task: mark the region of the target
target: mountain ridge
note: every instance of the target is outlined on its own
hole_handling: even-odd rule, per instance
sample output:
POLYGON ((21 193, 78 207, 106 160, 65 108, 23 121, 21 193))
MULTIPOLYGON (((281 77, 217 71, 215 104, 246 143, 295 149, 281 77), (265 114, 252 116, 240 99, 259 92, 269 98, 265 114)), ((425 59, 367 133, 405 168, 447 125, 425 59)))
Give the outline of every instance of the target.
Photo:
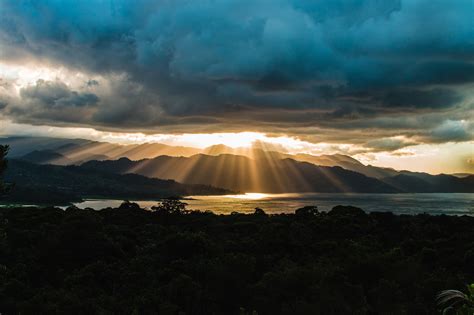
POLYGON ((199 154, 189 157, 180 157, 160 156, 153 159, 147 159, 136 161, 124 158, 113 161, 90 161, 80 165, 85 168, 105 171, 120 174, 135 173, 151 177, 172 179, 185 183, 200 183, 234 190, 250 192, 269 192, 273 193, 290 192, 385 192, 390 193, 399 191, 389 185, 378 180, 350 170, 346 170, 341 167, 331 167, 317 166, 311 163, 296 161, 290 158, 275 161, 253 160, 247 157, 227 154, 216 156, 199 154))
MULTIPOLYGON (((290 159, 294 161, 310 163, 318 167, 341 167, 346 170, 358 173, 377 180, 391 187, 390 191, 407 192, 471 192, 465 186, 470 184, 472 175, 466 174, 460 176, 446 175, 451 177, 447 179, 442 176, 419 172, 403 171, 369 165, 365 165, 352 157, 341 154, 331 154, 313 155, 304 153, 292 154, 276 151, 274 147, 259 143, 252 147, 233 148, 222 144, 215 145, 202 149, 186 147, 175 147, 158 143, 148 143, 128 145, 124 145, 80 139, 67 139, 24 137, 1 138, 1 141, 11 145, 13 157, 22 159, 39 164, 70 165, 82 165, 90 161, 114 161, 126 158, 134 162, 133 168, 142 168, 138 171, 141 175, 159 178, 171 178, 181 181, 190 181, 197 184, 196 178, 201 178, 204 183, 212 182, 219 185, 218 181, 206 179, 205 175, 192 168, 201 167, 209 171, 209 163, 219 163, 222 170, 243 167, 246 176, 260 182, 269 181, 283 181, 282 187, 294 190, 287 182, 293 180, 300 189, 313 191, 314 187, 310 188, 314 180, 306 178, 300 171, 291 179, 291 175, 296 165, 302 166, 293 162, 280 162, 286 159, 290 159), (267 169, 266 174, 254 175, 256 169, 264 169, 276 164, 281 164, 279 168, 267 169), (150 162, 156 159, 164 163, 169 169, 168 171, 161 168, 157 174, 153 175, 158 169, 155 162, 150 162), (143 166, 143 159, 154 164, 154 168, 143 166), (181 162, 183 157, 190 158, 192 162, 185 163, 181 162), (205 162, 209 157, 218 157, 212 162, 205 162), (187 174, 187 178, 174 172, 178 169, 183 174, 187 174), (447 187, 451 183, 454 188, 447 187), (22 156, 18 154, 27 152, 22 156), (275 173, 281 174, 276 177, 275 173)), ((238 178, 232 186, 242 188, 242 183, 246 181, 238 172, 231 177, 238 178)), ((260 184, 252 185, 244 184, 245 189, 237 189, 241 191, 257 190, 260 184)), ((331 189, 335 191, 360 191, 349 184, 349 188, 331 189)), ((264 185, 269 191, 282 191, 274 186, 264 185)), ((208 176, 219 177, 217 170, 211 170, 208 176)))
POLYGON ((180 183, 175 181, 150 178, 137 174, 115 174, 98 170, 89 170, 79 166, 39 165, 22 160, 10 159, 5 175, 5 181, 13 183, 15 187, 5 196, 1 197, 2 202, 26 202, 56 204, 80 201, 84 198, 148 199, 155 200, 166 197, 175 196, 221 194, 228 194, 236 192, 207 185, 192 185, 180 183))

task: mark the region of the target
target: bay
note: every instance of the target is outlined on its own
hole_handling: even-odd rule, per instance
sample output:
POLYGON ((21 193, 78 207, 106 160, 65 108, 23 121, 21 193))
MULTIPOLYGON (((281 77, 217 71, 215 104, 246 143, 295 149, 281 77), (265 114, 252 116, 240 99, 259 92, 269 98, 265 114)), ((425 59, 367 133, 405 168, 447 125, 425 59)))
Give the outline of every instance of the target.
MULTIPOLYGON (((443 214, 452 215, 474 215, 474 194, 460 193, 425 193, 383 194, 348 194, 308 193, 271 194, 253 193, 248 193, 239 195, 209 196, 187 196, 184 201, 188 204, 188 209, 199 210, 209 210, 218 214, 229 214, 234 211, 244 213, 252 213, 256 207, 263 209, 266 213, 293 213, 296 209, 304 206, 315 205, 321 211, 328 211, 336 205, 350 205, 362 208, 367 212, 388 211, 398 214, 412 214, 427 213, 435 215, 443 214)), ((97 210, 108 207, 118 207, 123 200, 101 199, 91 199, 74 204, 81 208, 91 207, 97 210)), ((145 208, 150 208, 159 201, 147 201, 139 200, 134 202, 145 208)))

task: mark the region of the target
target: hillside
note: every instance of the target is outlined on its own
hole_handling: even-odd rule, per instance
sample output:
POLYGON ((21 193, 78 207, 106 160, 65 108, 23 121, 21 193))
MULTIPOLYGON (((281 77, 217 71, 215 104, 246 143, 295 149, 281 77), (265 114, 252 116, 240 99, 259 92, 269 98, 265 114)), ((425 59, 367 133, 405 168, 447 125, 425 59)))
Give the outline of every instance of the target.
MULTIPOLYGON (((71 164, 79 164, 89 160, 117 159, 121 157, 125 157, 136 160, 155 157, 159 155, 188 156, 200 153, 201 149, 179 146, 174 146, 158 143, 131 144, 125 145, 106 142, 101 142, 82 139, 69 139, 38 137, 2 137, 0 141, 1 144, 9 145, 11 149, 9 157, 19 158, 29 154, 35 151, 39 152, 44 151, 48 154, 54 153, 62 155, 71 164)), ((54 158, 49 161, 42 160, 42 163, 49 164, 56 164, 54 158)), ((61 160, 56 160, 61 164, 66 164, 61 160)))
POLYGON ((364 165, 357 160, 347 155, 337 154, 330 155, 292 154, 277 151, 276 148, 266 146, 261 143, 249 148, 244 147, 234 148, 224 145, 215 145, 202 149, 187 147, 173 146, 157 143, 150 143, 127 145, 123 145, 79 139, 63 139, 35 137, 7 137, 1 138, 0 142, 11 146, 10 156, 24 159, 41 164, 51 164, 62 165, 81 164, 90 160, 113 160, 125 157, 131 160, 137 160, 154 158, 161 155, 180 157, 181 156, 188 157, 198 154, 202 154, 218 156, 223 154, 238 155, 254 159, 279 160, 289 158, 303 162, 308 162, 320 166, 337 166, 379 179, 390 176, 394 176, 399 173, 392 169, 364 165), (33 159, 29 154, 34 153, 33 159))
POLYGON ((63 155, 55 151, 51 150, 35 150, 19 158, 20 159, 31 163, 40 164, 66 165, 70 165, 74 162, 63 155))
POLYGON ((120 199, 157 199, 165 197, 183 195, 199 195, 226 194, 231 192, 227 190, 203 185, 190 185, 182 184, 172 180, 166 180, 154 179, 135 174, 120 175, 74 166, 37 165, 25 161, 15 160, 10 160, 5 177, 6 182, 12 182, 16 185, 11 192, 1 200, 5 202, 12 202, 16 201, 36 203, 67 203, 80 200, 87 197, 113 198, 120 199))
POLYGON ((442 192, 449 193, 474 193, 474 175, 462 177, 458 177, 450 175, 440 174, 442 175, 432 175, 421 173, 409 173, 407 174, 401 174, 391 177, 382 179, 383 181, 403 191, 409 192, 426 193, 442 192))
POLYGON ((83 164, 82 167, 94 170, 104 171, 118 174, 133 173, 151 177, 171 179, 188 184, 205 184, 239 191, 279 193, 286 192, 397 192, 394 188, 376 179, 338 167, 322 167, 309 163, 296 161, 291 159, 258 159, 254 160, 243 156, 224 154, 217 156, 212 156, 201 154, 187 158, 181 157, 160 156, 156 158, 134 161, 124 158, 113 161, 91 161, 83 164))
MULTIPOLYGON (((290 154, 286 152, 278 152, 279 148, 263 143, 257 143, 251 147, 234 148, 224 145, 215 145, 202 149, 187 147, 172 146, 158 143, 149 143, 124 145, 79 139, 64 139, 33 137, 3 137, 0 142, 11 145, 10 156, 40 164, 67 165, 80 165, 90 161, 112 161, 124 158, 138 163, 130 163, 125 160, 113 163, 113 168, 119 167, 108 171, 116 173, 132 172, 151 177, 173 179, 179 181, 198 184, 202 183, 246 191, 288 192, 305 191, 348 192, 474 192, 473 178, 470 174, 436 175, 417 172, 403 171, 367 165, 349 156, 340 154, 324 154, 320 155, 302 154, 290 154), (344 180, 333 174, 333 169, 326 174, 320 172, 312 173, 315 169, 328 170, 320 167, 340 167, 345 170, 362 174, 378 181, 371 181, 368 186, 365 177, 359 184, 351 182, 355 175, 341 174, 344 180), (320 168, 305 167, 295 162, 308 162, 320 168), (126 163, 125 170, 120 164, 126 163), (283 162, 290 159, 294 162, 283 162), (224 169, 223 175, 218 173, 224 169)), ((105 163, 101 167, 108 167, 105 163)))

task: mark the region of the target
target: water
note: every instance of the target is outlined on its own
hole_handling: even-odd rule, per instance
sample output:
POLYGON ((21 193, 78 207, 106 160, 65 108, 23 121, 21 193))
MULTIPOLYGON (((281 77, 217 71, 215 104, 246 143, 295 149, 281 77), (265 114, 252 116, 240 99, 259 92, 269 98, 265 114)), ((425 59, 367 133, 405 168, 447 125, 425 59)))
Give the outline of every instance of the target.
MULTIPOLYGON (((340 194, 310 193, 266 194, 250 193, 241 195, 209 196, 188 196, 189 200, 184 201, 188 204, 188 209, 209 210, 219 214, 228 214, 234 211, 245 213, 252 213, 256 207, 264 209, 268 213, 293 213, 296 208, 315 204, 321 211, 327 211, 337 205, 351 205, 359 207, 368 212, 379 211, 390 211, 397 214, 414 214, 421 213, 459 215, 474 215, 474 194, 453 193, 409 194, 340 194)), ((107 207, 118 207, 123 200, 100 200, 94 199, 75 204, 81 208, 90 207, 96 209, 101 209, 107 207)), ((135 201, 143 207, 148 208, 158 203, 155 201, 135 201)))

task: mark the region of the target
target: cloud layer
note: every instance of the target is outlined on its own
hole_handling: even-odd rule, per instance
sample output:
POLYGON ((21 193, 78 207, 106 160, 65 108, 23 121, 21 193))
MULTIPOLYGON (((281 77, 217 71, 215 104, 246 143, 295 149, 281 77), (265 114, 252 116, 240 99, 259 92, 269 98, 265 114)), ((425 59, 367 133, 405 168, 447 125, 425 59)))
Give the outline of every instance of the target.
MULTIPOLYGON (((31 1, 5 0, 0 2, 0 61, 11 66, 26 61, 64 67, 71 72, 79 72, 91 78, 81 81, 42 80, 21 87, 17 94, 0 89, 0 106, 3 115, 21 122, 54 124, 85 125, 97 128, 159 132, 198 132, 250 130, 292 134, 311 141, 350 142, 364 145, 375 150, 394 150, 419 142, 469 141, 473 139, 474 28, 472 20, 473 4, 471 0, 446 1, 442 0, 353 0, 201 0, 159 0, 31 1)), ((14 84, 3 78, 3 85, 14 84)))

